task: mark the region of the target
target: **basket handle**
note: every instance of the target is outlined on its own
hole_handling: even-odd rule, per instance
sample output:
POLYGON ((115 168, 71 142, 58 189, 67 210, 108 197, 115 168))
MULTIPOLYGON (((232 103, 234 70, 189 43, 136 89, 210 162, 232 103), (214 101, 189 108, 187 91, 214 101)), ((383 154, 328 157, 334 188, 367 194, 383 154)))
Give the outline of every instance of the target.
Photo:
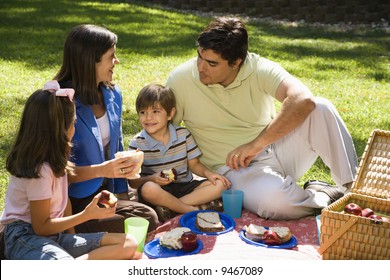
POLYGON ((358 217, 351 217, 351 219, 347 222, 342 225, 330 238, 323 243, 317 251, 321 255, 335 242, 351 227, 358 221, 358 217))

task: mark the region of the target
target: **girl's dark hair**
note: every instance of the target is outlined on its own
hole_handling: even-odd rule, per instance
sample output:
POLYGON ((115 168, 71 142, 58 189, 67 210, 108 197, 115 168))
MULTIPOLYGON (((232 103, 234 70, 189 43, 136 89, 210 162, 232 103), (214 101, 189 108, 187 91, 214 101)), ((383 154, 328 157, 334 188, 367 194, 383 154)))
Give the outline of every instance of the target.
MULTIPOLYGON (((53 80, 58 80, 62 87, 72 87, 75 91, 75 96, 78 96, 83 104, 91 105, 100 103, 97 92, 96 70, 95 69, 96 63, 100 62, 103 55, 112 47, 117 44, 117 35, 110 31, 104 27, 89 24, 85 24, 74 27, 68 35, 64 46, 63 57, 63 62, 61 68, 53 80)), ((108 86, 112 86, 111 82, 108 86)))
POLYGON ((40 89, 34 92, 28 99, 25 105, 16 139, 6 160, 6 168, 13 176, 24 178, 38 178, 41 166, 45 162, 49 164, 55 176, 60 177, 65 175, 65 171, 68 166, 68 159, 71 147, 71 139, 68 139, 68 131, 73 123, 75 116, 75 104, 66 97, 58 97, 53 93, 47 90, 40 89))
POLYGON ((140 110, 146 109, 155 105, 159 103, 167 113, 169 115, 174 107, 176 106, 176 100, 174 95, 172 91, 167 87, 157 84, 150 84, 141 89, 137 97, 136 102, 136 110, 139 115, 140 110))
POLYGON ((217 53, 220 54, 223 59, 227 60, 229 65, 233 65, 236 60, 240 58, 243 63, 247 55, 248 49, 248 35, 244 23, 238 18, 220 17, 213 20, 203 31, 198 37, 197 42, 197 46, 207 50, 208 49, 212 50, 217 53))

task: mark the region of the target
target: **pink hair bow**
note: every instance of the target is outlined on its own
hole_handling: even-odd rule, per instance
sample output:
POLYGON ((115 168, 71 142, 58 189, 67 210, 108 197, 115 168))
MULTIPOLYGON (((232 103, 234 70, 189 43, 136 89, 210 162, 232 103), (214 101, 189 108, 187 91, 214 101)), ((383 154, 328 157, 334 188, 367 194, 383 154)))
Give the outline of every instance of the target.
POLYGON ((56 94, 56 96, 59 96, 68 97, 70 101, 73 101, 73 98, 75 93, 74 89, 68 88, 61 89, 59 83, 55 80, 53 80, 46 83, 45 84, 43 90, 48 90, 56 94))

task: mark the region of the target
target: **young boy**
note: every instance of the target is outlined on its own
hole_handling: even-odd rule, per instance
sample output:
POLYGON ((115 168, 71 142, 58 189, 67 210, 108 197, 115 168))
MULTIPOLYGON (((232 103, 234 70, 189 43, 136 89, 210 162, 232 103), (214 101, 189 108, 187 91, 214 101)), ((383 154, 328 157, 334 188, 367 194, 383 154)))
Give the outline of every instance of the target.
POLYGON ((227 178, 210 170, 199 161, 200 151, 190 132, 185 127, 174 126, 170 123, 176 111, 176 103, 174 95, 170 89, 156 84, 152 84, 143 88, 138 95, 136 102, 136 110, 143 130, 132 139, 129 146, 130 149, 139 149, 144 152, 144 160, 141 174, 141 178, 131 180, 131 186, 138 189, 139 202, 155 205, 159 220, 163 222, 173 217, 177 213, 185 213, 201 209, 210 209, 222 211, 219 200, 219 208, 214 204, 218 204, 215 200, 221 197, 222 191, 230 187, 230 183, 227 178), (178 178, 174 181, 161 176, 161 171, 176 168, 178 178), (195 180, 192 173, 208 179, 195 180))

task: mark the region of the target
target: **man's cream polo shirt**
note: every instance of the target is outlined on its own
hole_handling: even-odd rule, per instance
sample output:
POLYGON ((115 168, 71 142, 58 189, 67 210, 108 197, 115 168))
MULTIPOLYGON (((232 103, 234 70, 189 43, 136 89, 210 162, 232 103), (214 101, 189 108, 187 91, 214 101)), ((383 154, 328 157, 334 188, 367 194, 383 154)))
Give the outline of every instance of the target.
POLYGON ((242 66, 235 80, 227 87, 217 84, 204 85, 199 80, 199 75, 197 70, 196 57, 182 64, 172 71, 166 85, 171 88, 175 94, 177 105, 177 112, 174 119, 175 124, 183 123, 191 132, 202 152, 201 162, 214 171, 225 164, 227 154, 236 147, 249 142, 254 139, 275 116, 274 99, 276 90, 281 81, 290 75, 278 64, 249 52, 247 57, 242 66))

